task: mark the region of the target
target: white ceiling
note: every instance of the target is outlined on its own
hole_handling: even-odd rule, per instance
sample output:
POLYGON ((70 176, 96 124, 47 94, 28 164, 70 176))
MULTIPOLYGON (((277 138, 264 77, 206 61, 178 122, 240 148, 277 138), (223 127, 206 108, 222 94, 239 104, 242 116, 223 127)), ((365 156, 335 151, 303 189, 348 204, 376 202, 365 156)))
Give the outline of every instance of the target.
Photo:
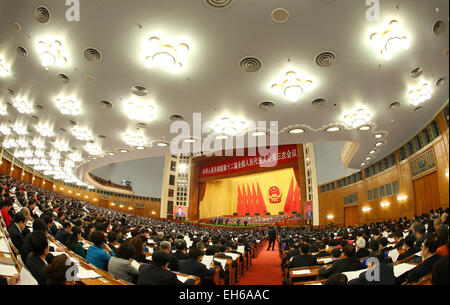
MULTIPOLYGON (((96 138, 101 134, 108 138, 99 141, 105 153, 126 146, 121 135, 128 129, 135 129, 138 121, 131 121, 125 114, 123 105, 131 96, 131 86, 142 85, 149 89, 150 94, 142 99, 152 100, 157 108, 156 118, 145 130, 148 142, 172 139, 176 134, 169 134, 170 114, 181 114, 191 124, 193 112, 201 112, 204 123, 225 112, 255 121, 277 120, 280 131, 296 124, 308 131, 298 136, 283 132, 279 134, 279 143, 286 144, 303 142, 356 141, 362 144, 348 166, 358 168, 377 141, 372 135, 377 131, 387 132, 386 143, 377 152, 374 163, 401 145, 428 122, 448 100, 448 82, 437 88, 434 83, 441 77, 449 78, 449 57, 443 54, 449 43, 449 0, 381 0, 381 19, 379 23, 367 22, 365 1, 337 0, 236 0, 226 9, 209 8, 202 0, 131 1, 115 0, 80 1, 81 13, 80 22, 67 22, 65 1, 0 0, 0 54, 11 66, 11 75, 0 79, 0 101, 13 103, 8 88, 26 97, 35 104, 44 106, 43 110, 34 109, 31 115, 22 115, 9 106, 7 117, 0 117, 1 123, 22 119, 28 122, 29 136, 34 137, 35 114, 40 121, 53 124, 57 137, 65 139, 87 159, 88 155, 83 151, 84 142, 75 139, 70 133, 69 119, 91 129, 96 138), (185 69, 179 75, 160 69, 146 69, 143 58, 144 42, 155 33, 162 33, 170 37, 184 39, 191 46, 185 69), (369 32, 393 18, 399 20, 411 40, 411 48, 396 54, 390 62, 382 59, 368 42, 369 32), (306 93, 295 103, 271 93, 270 87, 289 68, 295 68, 315 81, 315 89, 306 93), (68 51, 69 63, 64 68, 51 67, 46 72, 35 49, 38 39, 59 36, 68 51), (337 133, 325 133, 324 128, 341 122, 344 112, 352 109, 359 104, 366 106, 372 115, 373 128, 369 131, 343 130, 337 133), (407 96, 408 87, 425 80, 433 86, 433 98, 424 103, 421 111, 415 112, 407 96), (75 95, 81 102, 82 113, 76 117, 60 114, 53 101, 59 93, 75 95), (262 68, 256 72, 243 72, 237 63, 244 56, 254 56, 262 60, 262 68), (331 67, 319 67, 315 62, 315 56, 324 51, 333 51, 338 58, 331 67), (37 5, 47 6, 51 16, 47 24, 39 24, 32 15, 37 5), (279 24, 271 20, 271 12, 278 7, 288 9, 290 16, 286 23, 279 24), (104 55, 99 63, 88 62, 83 56, 83 50, 89 47, 96 48, 104 55), (438 37, 433 34, 432 26, 438 19, 446 23, 446 32, 438 37), (267 111, 258 110, 258 104, 266 100, 275 102, 276 107, 267 111), (410 78, 410 70, 420 66, 424 71, 419 79, 410 78), (310 105, 315 98, 326 98, 329 104, 319 107, 310 105), (29 52, 26 58, 18 57, 15 50, 21 45, 29 52), (55 76, 63 72, 71 78, 68 84, 61 83, 55 76), (114 106, 109 111, 98 104, 102 100, 109 101, 114 106), (396 100, 402 104, 397 110, 389 110, 388 106, 396 100), (84 80, 87 75, 95 76, 95 84, 84 80), (14 31, 13 23, 21 24, 21 32, 14 31), (59 128, 67 129, 65 134, 59 128)), ((102 158, 82 165, 78 170, 79 177, 93 168, 120 161, 168 154, 169 148, 150 147, 143 151, 132 151, 102 158)), ((47 140, 47 149, 51 148, 51 141, 47 140)))

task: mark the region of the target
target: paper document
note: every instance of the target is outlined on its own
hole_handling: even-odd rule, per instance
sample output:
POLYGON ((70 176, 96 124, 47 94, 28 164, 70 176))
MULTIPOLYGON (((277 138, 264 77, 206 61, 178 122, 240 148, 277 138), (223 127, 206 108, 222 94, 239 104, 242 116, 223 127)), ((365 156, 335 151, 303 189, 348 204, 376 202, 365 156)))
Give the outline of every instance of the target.
POLYGON ((82 279, 91 279, 101 277, 101 275, 92 270, 88 270, 80 266, 79 267, 79 274, 78 272, 77 278, 82 279))
POLYGON ((218 262, 223 266, 221 267, 225 270, 226 269, 226 265, 227 261, 226 259, 214 258, 214 261, 218 262))
POLYGON ((353 271, 343 272, 347 277, 348 281, 350 281, 350 280, 358 278, 360 274, 361 273, 365 271, 367 271, 367 269, 362 269, 364 270, 353 271))
POLYGON ((7 242, 4 238, 0 238, 0 252, 8 253, 12 253, 11 252, 8 246, 7 242))
POLYGON ((193 241, 186 241, 186 245, 189 249, 192 245, 193 243, 193 241))
POLYGON ((131 263, 131 265, 137 269, 138 270, 139 270, 140 264, 135 260, 134 259, 131 263))
POLYGON ((399 254, 398 250, 396 249, 394 249, 388 252, 388 256, 390 256, 391 257, 393 262, 396 262, 398 258, 399 254))
POLYGON ((393 238, 388 238, 388 241, 391 243, 395 243, 395 239, 393 238))
POLYGON ((180 276, 182 275, 177 275, 178 280, 184 283, 188 280, 188 277, 180 276))
POLYGON ((8 277, 18 273, 17 268, 16 270, 15 266, 9 265, 0 265, 0 275, 8 277))
POLYGON ((398 277, 402 275, 407 272, 416 267, 416 265, 406 263, 402 263, 402 264, 397 265, 393 267, 394 271, 395 278, 396 277, 398 277))
POLYGON ((310 274, 311 272, 311 270, 309 269, 305 269, 301 270, 294 270, 293 269, 292 274, 295 275, 310 274))
POLYGON ((231 256, 233 260, 237 260, 237 258, 238 258, 240 254, 233 253, 227 252, 226 251, 226 255, 231 256))
POLYGON ((153 248, 151 247, 148 248, 148 253, 153 253, 153 248))
POLYGON ((324 285, 321 283, 313 283, 311 284, 304 284, 307 285, 324 285))
POLYGON ((237 252, 239 252, 243 254, 244 254, 245 250, 245 246, 243 244, 242 246, 238 246, 237 248, 237 252))
POLYGON ((331 258, 325 258, 323 259, 317 259, 318 262, 323 262, 323 264, 327 264, 333 261, 333 259, 331 258))
POLYGON ((38 285, 38 283, 31 274, 25 267, 22 267, 20 274, 20 279, 17 284, 18 285, 38 285))
POLYGON ((50 252, 54 257, 55 255, 55 257, 63 254, 67 256, 65 252, 61 252, 53 251, 55 252, 50 252))
POLYGON ((211 262, 213 261, 214 257, 213 255, 204 255, 201 262, 203 264, 207 267, 205 268, 210 268, 211 266, 211 262))

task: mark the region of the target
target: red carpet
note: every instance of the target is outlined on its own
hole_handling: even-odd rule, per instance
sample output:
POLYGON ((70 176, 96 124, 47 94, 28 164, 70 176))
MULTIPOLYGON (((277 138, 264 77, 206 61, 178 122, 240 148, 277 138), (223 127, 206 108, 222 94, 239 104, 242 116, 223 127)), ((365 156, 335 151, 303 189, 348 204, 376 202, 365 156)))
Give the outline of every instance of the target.
POLYGON ((253 259, 252 264, 245 272, 242 278, 240 278, 237 285, 282 285, 281 260, 279 254, 278 246, 278 242, 277 240, 274 250, 265 251, 269 241, 266 241, 262 250, 257 257, 258 258, 253 259))

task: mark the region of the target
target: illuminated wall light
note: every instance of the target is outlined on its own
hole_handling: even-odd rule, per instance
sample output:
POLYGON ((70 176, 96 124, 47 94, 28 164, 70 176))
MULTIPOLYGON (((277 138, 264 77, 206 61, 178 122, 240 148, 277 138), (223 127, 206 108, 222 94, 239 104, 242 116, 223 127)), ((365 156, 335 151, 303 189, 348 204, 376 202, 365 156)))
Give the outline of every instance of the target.
POLYGON ((362 212, 368 212, 373 209, 369 207, 363 207, 362 210, 362 212))
POLYGON ((109 205, 114 206, 115 206, 115 203, 112 203, 109 205))
POLYGON ((57 98, 56 99, 56 105, 62 114, 68 115, 72 115, 76 116, 77 115, 81 112, 80 105, 80 104, 75 98, 71 97, 59 97, 57 98))
POLYGON ((95 201, 98 201, 98 199, 96 198, 92 199, 95 201))
POLYGON ((52 137, 53 135, 53 128, 48 125, 40 124, 38 124, 35 129, 41 136, 46 137, 52 137))
POLYGON ((16 122, 12 127, 12 128, 16 134, 21 135, 23 135, 27 134, 27 126, 22 124, 18 122, 16 122))
POLYGON ((148 101, 145 101, 137 99, 130 99, 126 104, 126 112, 129 119, 142 121, 149 122, 153 121, 154 118, 156 114, 155 113, 155 107, 153 103, 148 101))
POLYGON ((123 208, 123 205, 120 205, 120 208, 123 208))
POLYGON ((1 77, 5 77, 10 71, 10 65, 7 64, 3 58, 0 58, 0 75, 1 77))
POLYGON ((449 177, 449 169, 447 169, 445 175, 448 179, 449 177))
POLYGON ((37 50, 41 56, 41 64, 45 67, 52 65, 64 66, 67 62, 67 55, 66 55, 61 41, 57 40, 47 40, 43 41, 39 41, 37 45, 37 50))
POLYGON ((26 99, 22 97, 19 97, 13 100, 13 106, 17 109, 19 113, 24 114, 29 114, 31 113, 33 108, 33 104, 28 102, 27 101, 26 99))
POLYGON ((71 195, 72 191, 71 190, 68 191, 71 195))
POLYGON ((334 217, 334 215, 327 215, 327 219, 333 219, 334 217))
POLYGON ((0 125, 0 133, 6 136, 11 134, 11 129, 7 126, 5 124, 1 124, 3 125, 0 125))
POLYGON ((81 126, 76 126, 72 128, 72 135, 77 139, 81 141, 88 141, 92 140, 92 133, 87 128, 79 127, 81 126))
POLYGON ((151 214, 154 214, 152 215, 156 214, 155 211, 152 211, 151 214))
POLYGON ((132 146, 145 146, 146 142, 145 136, 142 134, 137 133, 129 131, 127 131, 123 136, 124 139, 127 145, 132 146))
POLYGON ((85 195, 85 198, 88 199, 88 197, 89 196, 85 195))
POLYGON ((409 196, 403 195, 398 195, 397 198, 398 201, 405 201, 408 197, 409 196))
POLYGON ((349 126, 353 128, 357 128, 369 122, 371 116, 367 109, 361 108, 359 108, 355 110, 348 113, 344 115, 343 119, 345 123, 349 126))
POLYGON ((185 63, 185 61, 190 49, 189 45, 185 43, 173 43, 159 37, 153 36, 147 41, 147 45, 145 47, 145 64, 147 68, 159 67, 171 70, 172 72, 176 73, 180 71, 185 63))
POLYGON ((365 126, 360 126, 358 129, 361 131, 366 131, 370 130, 371 127, 368 125, 363 125, 365 126))
POLYGON ((370 35, 370 40, 381 56, 387 60, 391 59, 393 55, 401 50, 405 50, 409 48, 410 44, 409 40, 401 27, 400 23, 396 20, 391 20, 387 28, 378 31, 370 35))
POLYGON ((390 205, 390 202, 385 201, 381 201, 380 204, 381 207, 386 207, 390 205))
POLYGON ((64 188, 62 187, 60 187, 60 190, 64 190, 64 188))
POLYGON ((262 131, 256 131, 252 133, 251 136, 256 137, 262 136, 266 135, 266 132, 262 131))
POLYGON ((134 208, 130 207, 127 209, 131 210, 134 208))
POLYGON ((427 100, 431 99, 432 95, 432 90, 430 85, 426 83, 425 83, 417 87, 408 89, 408 93, 411 103, 415 106, 419 105, 427 100))
POLYGON ((290 100, 292 101, 296 101, 300 98, 304 91, 309 91, 313 89, 313 81, 306 78, 298 76, 295 71, 288 71, 283 79, 278 83, 272 84, 272 89, 276 94, 280 95, 282 94, 290 100))
POLYGON ((371 150, 369 153, 369 154, 373 154, 377 152, 374 150, 371 150))

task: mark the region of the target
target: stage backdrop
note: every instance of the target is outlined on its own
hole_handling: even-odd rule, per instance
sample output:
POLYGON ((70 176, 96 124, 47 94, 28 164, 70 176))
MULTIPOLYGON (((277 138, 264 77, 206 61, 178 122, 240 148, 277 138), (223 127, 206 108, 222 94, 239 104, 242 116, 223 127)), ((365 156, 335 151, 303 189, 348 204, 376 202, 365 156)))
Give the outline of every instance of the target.
POLYGON ((203 198, 200 202, 199 209, 199 214, 200 218, 205 218, 226 215, 232 215, 236 212, 240 215, 244 216, 247 212, 254 216, 256 212, 263 216, 267 211, 272 215, 277 215, 281 210, 286 214, 292 214, 292 210, 301 213, 302 205, 300 195, 300 190, 296 180, 293 168, 275 171, 210 181, 206 182, 206 189, 203 198))

